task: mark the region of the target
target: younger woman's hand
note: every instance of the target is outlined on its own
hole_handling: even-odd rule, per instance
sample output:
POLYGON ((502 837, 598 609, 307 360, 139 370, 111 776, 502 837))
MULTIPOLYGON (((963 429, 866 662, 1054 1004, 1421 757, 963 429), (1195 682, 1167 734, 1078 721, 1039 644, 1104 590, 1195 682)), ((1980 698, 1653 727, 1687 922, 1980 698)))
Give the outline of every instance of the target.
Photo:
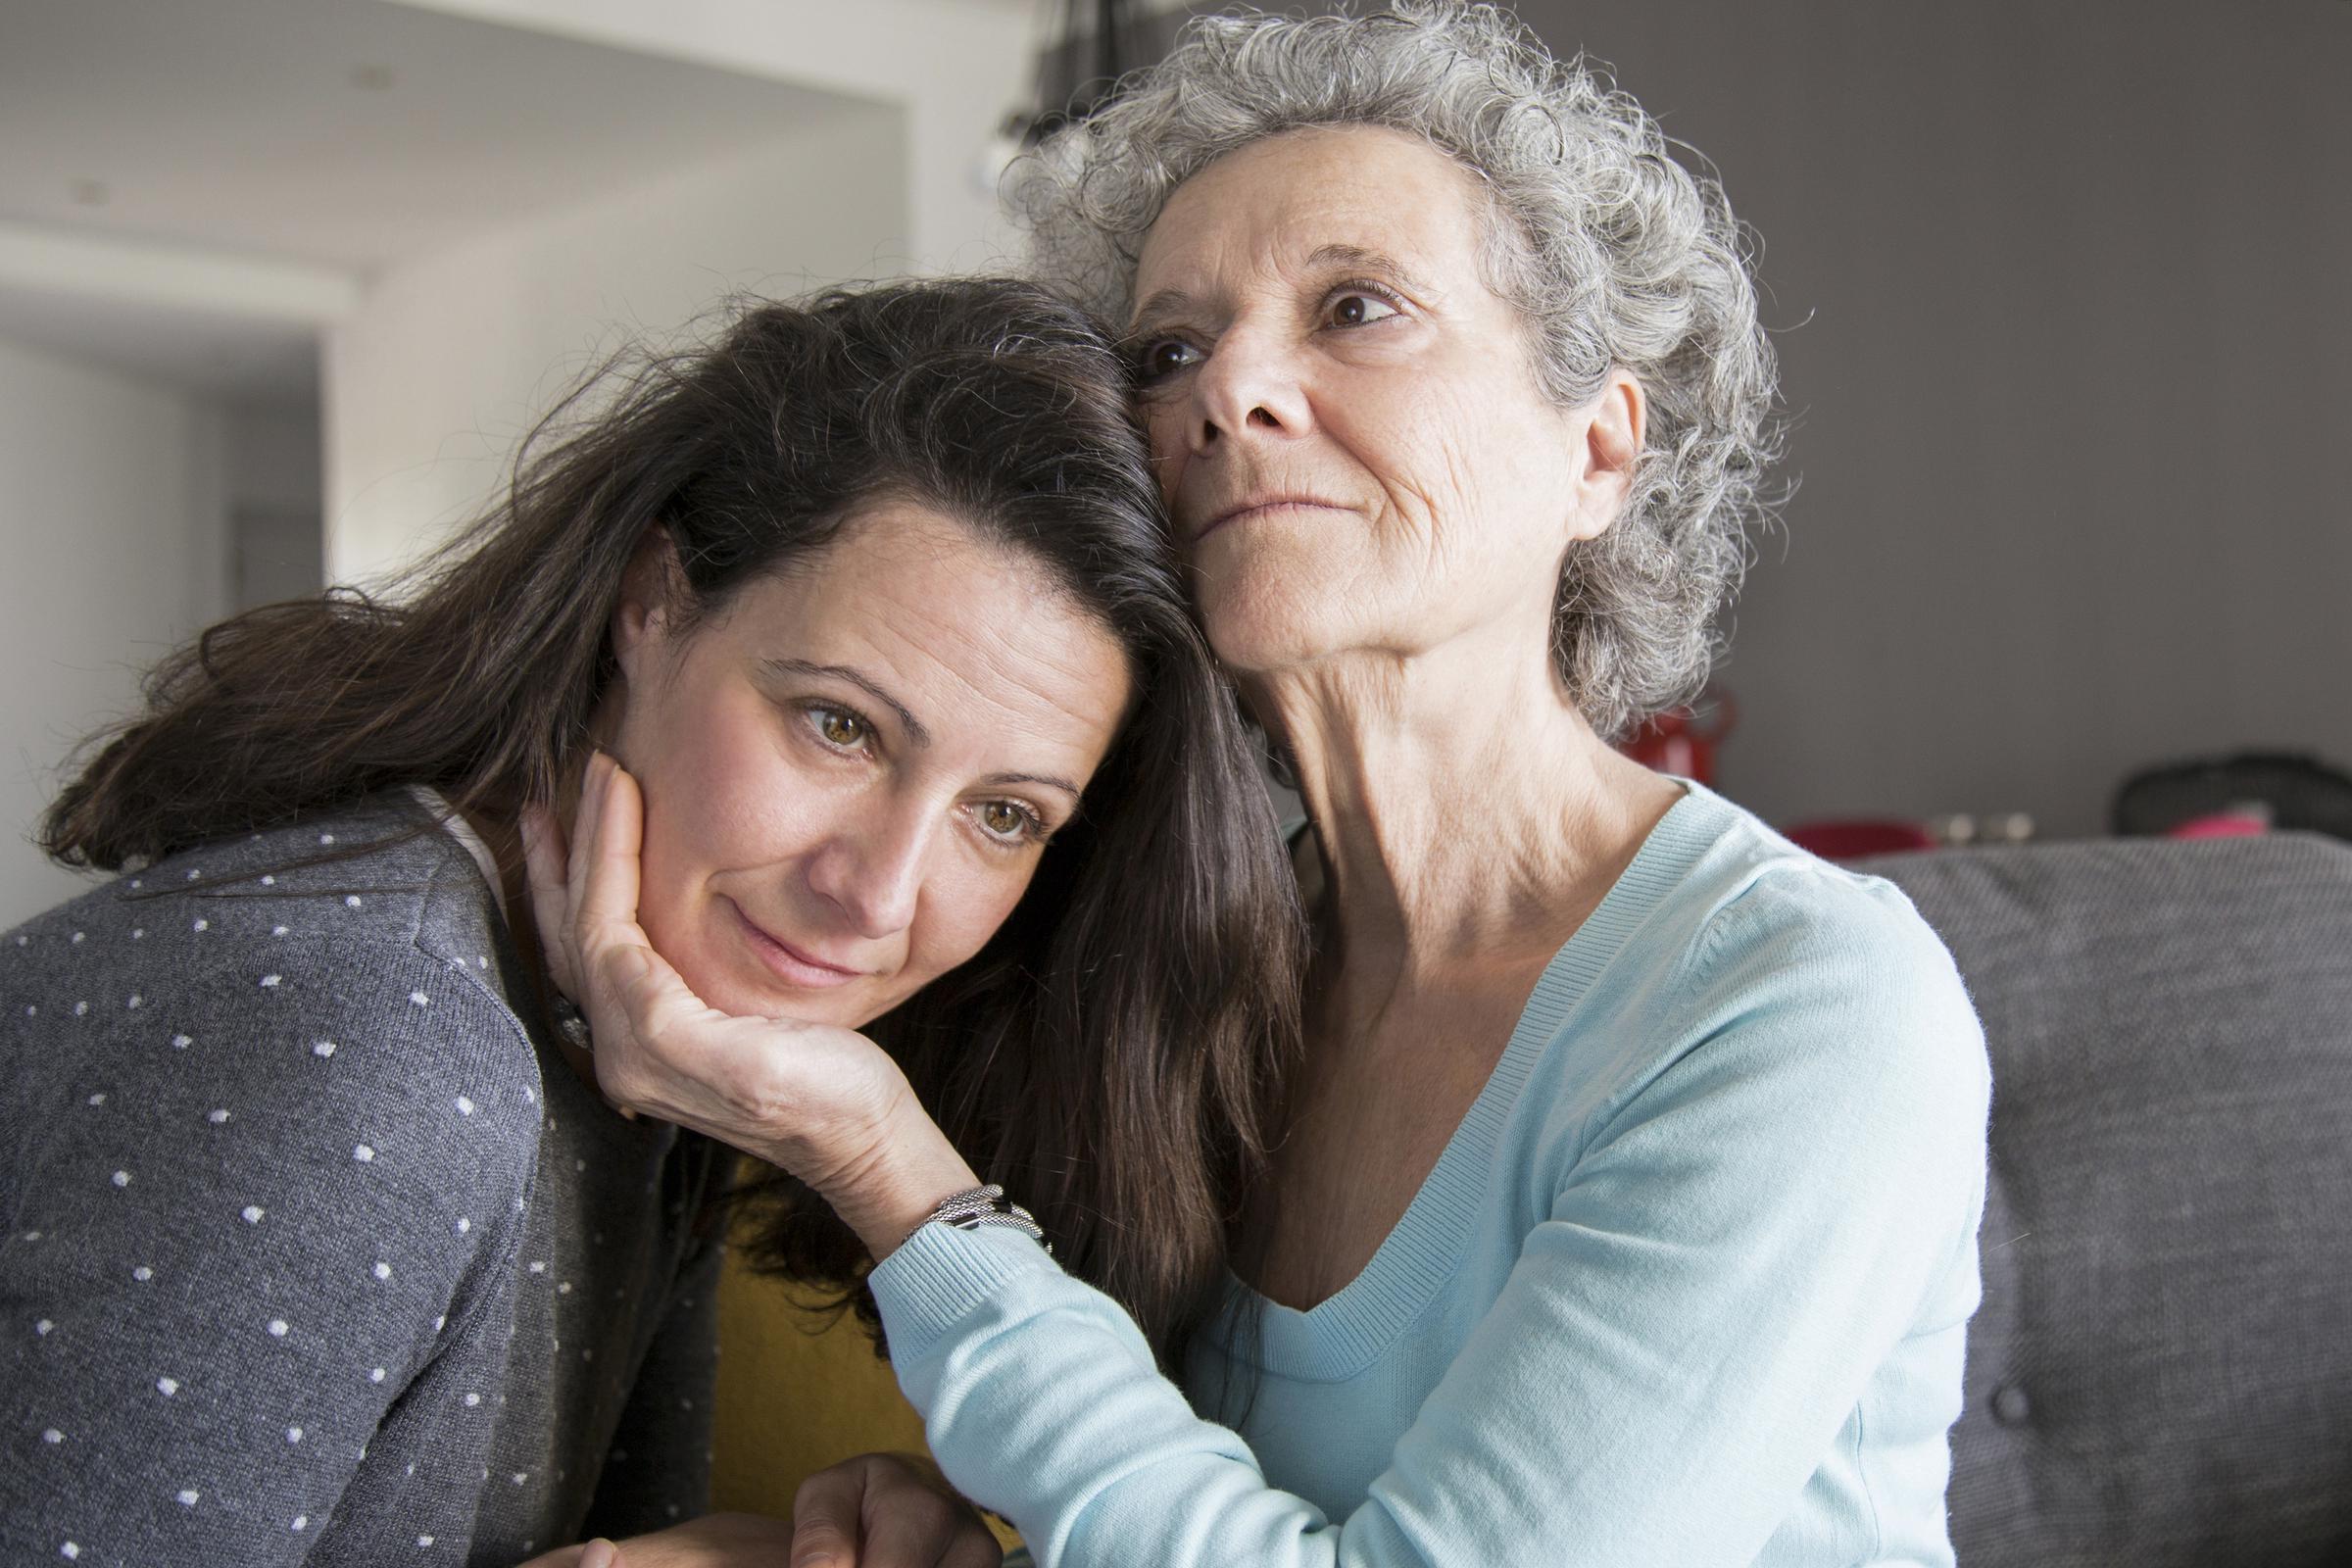
POLYGON ((788 1521, 745 1513, 714 1513, 616 1544, 603 1538, 536 1556, 517 1568, 779 1568, 799 1560, 789 1556, 794 1531, 788 1521))
POLYGON ((599 1086, 614 1104, 702 1132, 786 1169, 823 1196, 879 1260, 917 1227, 940 1200, 978 1181, 921 1108, 899 1067, 881 1049, 854 1030, 777 1018, 731 1015, 707 1005, 654 948, 637 922, 643 798, 631 776, 602 752, 588 765, 570 842, 544 808, 526 814, 523 825, 533 914, 552 978, 588 1015, 599 1086))
POLYGON ((794 1497, 791 1568, 1000 1568, 1003 1550, 975 1506, 956 1493, 932 1461, 912 1454, 875 1453, 858 1456, 808 1477, 794 1497))

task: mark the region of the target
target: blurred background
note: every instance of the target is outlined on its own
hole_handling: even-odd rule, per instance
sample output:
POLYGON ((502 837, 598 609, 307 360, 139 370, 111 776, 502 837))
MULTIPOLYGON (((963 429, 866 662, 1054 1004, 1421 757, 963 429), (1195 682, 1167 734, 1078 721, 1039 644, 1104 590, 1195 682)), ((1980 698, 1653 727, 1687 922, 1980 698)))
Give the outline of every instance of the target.
MULTIPOLYGON (((2151 763, 2259 750, 2352 761, 2352 511, 2341 470, 2352 418, 2352 6, 2347 0, 1530 0, 1518 10, 1557 52, 1587 51, 1714 166, 1753 228, 1793 422, 1785 526, 1763 538, 1715 694, 1690 722, 1718 787, 1781 824, 1865 818, 2074 836, 2106 831, 2118 783, 2151 763)), ((991 0, 0 0, 0 927, 73 888, 23 840, 75 739, 133 703, 138 668, 231 610, 336 582, 379 582, 477 509, 534 416, 624 337, 678 338, 731 291, 790 294, 836 280, 1011 265, 1017 241, 996 216, 995 182, 1026 118, 1062 105, 1090 74, 1152 57, 1187 7, 991 0)))

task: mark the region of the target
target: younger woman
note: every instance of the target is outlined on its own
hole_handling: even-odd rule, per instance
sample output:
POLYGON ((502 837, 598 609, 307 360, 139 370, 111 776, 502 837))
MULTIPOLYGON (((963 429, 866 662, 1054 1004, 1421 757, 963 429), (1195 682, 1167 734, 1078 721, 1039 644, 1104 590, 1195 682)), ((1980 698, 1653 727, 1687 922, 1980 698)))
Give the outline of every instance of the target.
MULTIPOLYGON (((516 831, 526 808, 567 814, 592 749, 623 759, 643 788, 640 921, 665 961, 728 1010, 873 1028, 899 1057, 857 1061, 837 1090, 880 1123, 915 1101, 1020 1184, 1073 1268, 1118 1293, 1163 1340, 1179 1338, 1220 1264, 1220 1201, 1258 1150, 1255 1098, 1284 1031, 1298 923, 1245 736, 1180 599, 1115 355, 1078 313, 1022 284, 913 285, 749 311, 711 351, 649 365, 520 476, 507 504, 397 607, 341 595, 268 608, 219 625, 155 674, 149 704, 58 798, 45 836, 59 859, 127 873, 0 938, 0 1108, 15 1131, 0 1175, 0 1561, 506 1564, 569 1540, 665 1527, 705 1506, 719 1153, 697 1136, 612 1110, 540 961, 516 831)), ((787 1183, 765 1251, 798 1278, 853 1288, 865 1261, 853 1233, 787 1183)))

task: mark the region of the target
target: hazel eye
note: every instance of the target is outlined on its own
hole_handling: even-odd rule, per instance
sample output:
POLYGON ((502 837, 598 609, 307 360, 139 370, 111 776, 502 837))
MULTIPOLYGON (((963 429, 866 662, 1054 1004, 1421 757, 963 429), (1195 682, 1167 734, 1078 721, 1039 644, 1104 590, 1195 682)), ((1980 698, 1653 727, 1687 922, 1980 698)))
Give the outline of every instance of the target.
POLYGON ((870 736, 870 730, 863 719, 853 713, 841 710, 820 708, 812 710, 812 717, 822 738, 831 745, 846 750, 856 749, 863 745, 870 736))
POLYGON ((1020 839, 1037 831, 1040 825, 1033 813, 1016 803, 1007 801, 991 801, 981 805, 976 814, 982 829, 992 837, 1011 841, 1020 839))
POLYGON ((1393 305, 1373 294, 1358 290, 1345 292, 1335 297, 1328 307, 1327 316, 1332 324, 1345 327, 1360 326, 1397 316, 1398 312, 1393 305))

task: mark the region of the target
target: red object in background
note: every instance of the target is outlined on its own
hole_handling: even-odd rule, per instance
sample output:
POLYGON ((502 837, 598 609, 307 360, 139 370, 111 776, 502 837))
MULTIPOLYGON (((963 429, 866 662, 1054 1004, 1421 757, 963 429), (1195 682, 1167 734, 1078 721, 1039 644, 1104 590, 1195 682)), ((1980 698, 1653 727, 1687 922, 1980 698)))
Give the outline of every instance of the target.
POLYGON ((1715 751, 1737 724, 1737 708, 1730 698, 1718 694, 1710 699, 1715 711, 1711 725, 1701 728, 1694 710, 1684 709, 1658 715, 1617 747, 1622 754, 1660 772, 1686 777, 1712 787, 1714 780, 1715 751))
POLYGON ((1923 823, 1898 819, 1845 819, 1805 823, 1785 830, 1785 836, 1801 848, 1828 860, 1840 861, 1886 854, 1938 848, 1937 838, 1923 823))
POLYGON ((2233 809, 2192 817, 2166 829, 2163 836, 2170 839, 2197 840, 2264 835, 2271 830, 2271 822, 2267 811, 2252 809, 2233 809))

